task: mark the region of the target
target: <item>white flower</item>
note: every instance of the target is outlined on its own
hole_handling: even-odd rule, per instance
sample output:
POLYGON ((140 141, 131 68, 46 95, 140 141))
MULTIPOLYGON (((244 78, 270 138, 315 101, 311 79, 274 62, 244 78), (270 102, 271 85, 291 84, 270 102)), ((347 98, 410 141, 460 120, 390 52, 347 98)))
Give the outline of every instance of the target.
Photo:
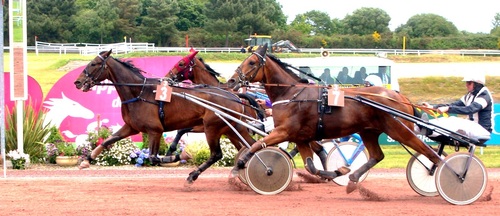
POLYGON ((20 153, 16 150, 12 150, 6 155, 12 160, 16 160, 23 159, 27 160, 29 157, 29 155, 24 153, 20 153))

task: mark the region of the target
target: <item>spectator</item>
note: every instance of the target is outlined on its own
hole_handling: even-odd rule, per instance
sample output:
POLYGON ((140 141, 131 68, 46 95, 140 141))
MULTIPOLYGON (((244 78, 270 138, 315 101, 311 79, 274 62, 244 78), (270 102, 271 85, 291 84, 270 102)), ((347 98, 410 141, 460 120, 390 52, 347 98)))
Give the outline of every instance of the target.
POLYGON ((334 83, 334 79, 332 77, 330 73, 330 69, 329 68, 325 68, 323 73, 319 78, 325 82, 327 84, 332 84, 334 83))
POLYGON ((382 84, 390 84, 391 82, 390 83, 390 78, 387 74, 386 72, 387 68, 386 66, 379 66, 379 69, 377 74, 380 78, 382 82, 382 84))

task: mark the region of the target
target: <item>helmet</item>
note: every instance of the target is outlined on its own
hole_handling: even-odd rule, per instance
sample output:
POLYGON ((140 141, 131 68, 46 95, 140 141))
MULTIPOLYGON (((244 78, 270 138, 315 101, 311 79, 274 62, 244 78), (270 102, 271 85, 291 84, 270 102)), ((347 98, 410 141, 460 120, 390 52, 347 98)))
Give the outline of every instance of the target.
POLYGON ((371 74, 366 77, 364 81, 365 81, 365 86, 382 86, 383 84, 381 78, 379 76, 371 74))
POLYGON ((480 84, 485 85, 485 76, 482 74, 473 73, 466 75, 463 79, 462 81, 470 81, 475 82, 480 84))

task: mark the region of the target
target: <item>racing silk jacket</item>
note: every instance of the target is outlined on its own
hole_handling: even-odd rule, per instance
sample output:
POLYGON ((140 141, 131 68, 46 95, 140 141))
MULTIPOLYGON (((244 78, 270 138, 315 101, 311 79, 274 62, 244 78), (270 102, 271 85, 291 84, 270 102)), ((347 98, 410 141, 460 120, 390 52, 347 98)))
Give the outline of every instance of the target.
POLYGON ((468 115, 469 120, 476 122, 484 128, 491 133, 492 132, 493 112, 493 98, 487 87, 484 87, 479 90, 477 94, 469 93, 461 97, 461 99, 455 102, 448 104, 439 104, 434 106, 435 108, 443 106, 449 106, 448 112, 450 113, 468 115))

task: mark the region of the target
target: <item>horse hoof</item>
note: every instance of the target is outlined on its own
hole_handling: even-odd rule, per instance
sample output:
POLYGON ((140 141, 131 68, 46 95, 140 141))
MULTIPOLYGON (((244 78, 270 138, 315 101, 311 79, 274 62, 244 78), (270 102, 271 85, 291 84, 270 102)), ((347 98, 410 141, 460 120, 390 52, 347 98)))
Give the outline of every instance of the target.
POLYGON ((230 178, 235 178, 239 176, 239 170, 240 170, 237 166, 233 168, 230 173, 230 178))
POLYGON ((349 181, 349 182, 346 188, 346 193, 349 194, 356 190, 357 188, 357 183, 353 181, 349 181))
POLYGON ((78 167, 80 170, 83 169, 89 168, 90 166, 90 164, 88 160, 83 160, 85 161, 82 161, 78 167))
POLYGON ((342 174, 340 175, 345 175, 349 173, 351 170, 349 168, 342 166, 344 167, 339 168, 338 171, 342 174))

